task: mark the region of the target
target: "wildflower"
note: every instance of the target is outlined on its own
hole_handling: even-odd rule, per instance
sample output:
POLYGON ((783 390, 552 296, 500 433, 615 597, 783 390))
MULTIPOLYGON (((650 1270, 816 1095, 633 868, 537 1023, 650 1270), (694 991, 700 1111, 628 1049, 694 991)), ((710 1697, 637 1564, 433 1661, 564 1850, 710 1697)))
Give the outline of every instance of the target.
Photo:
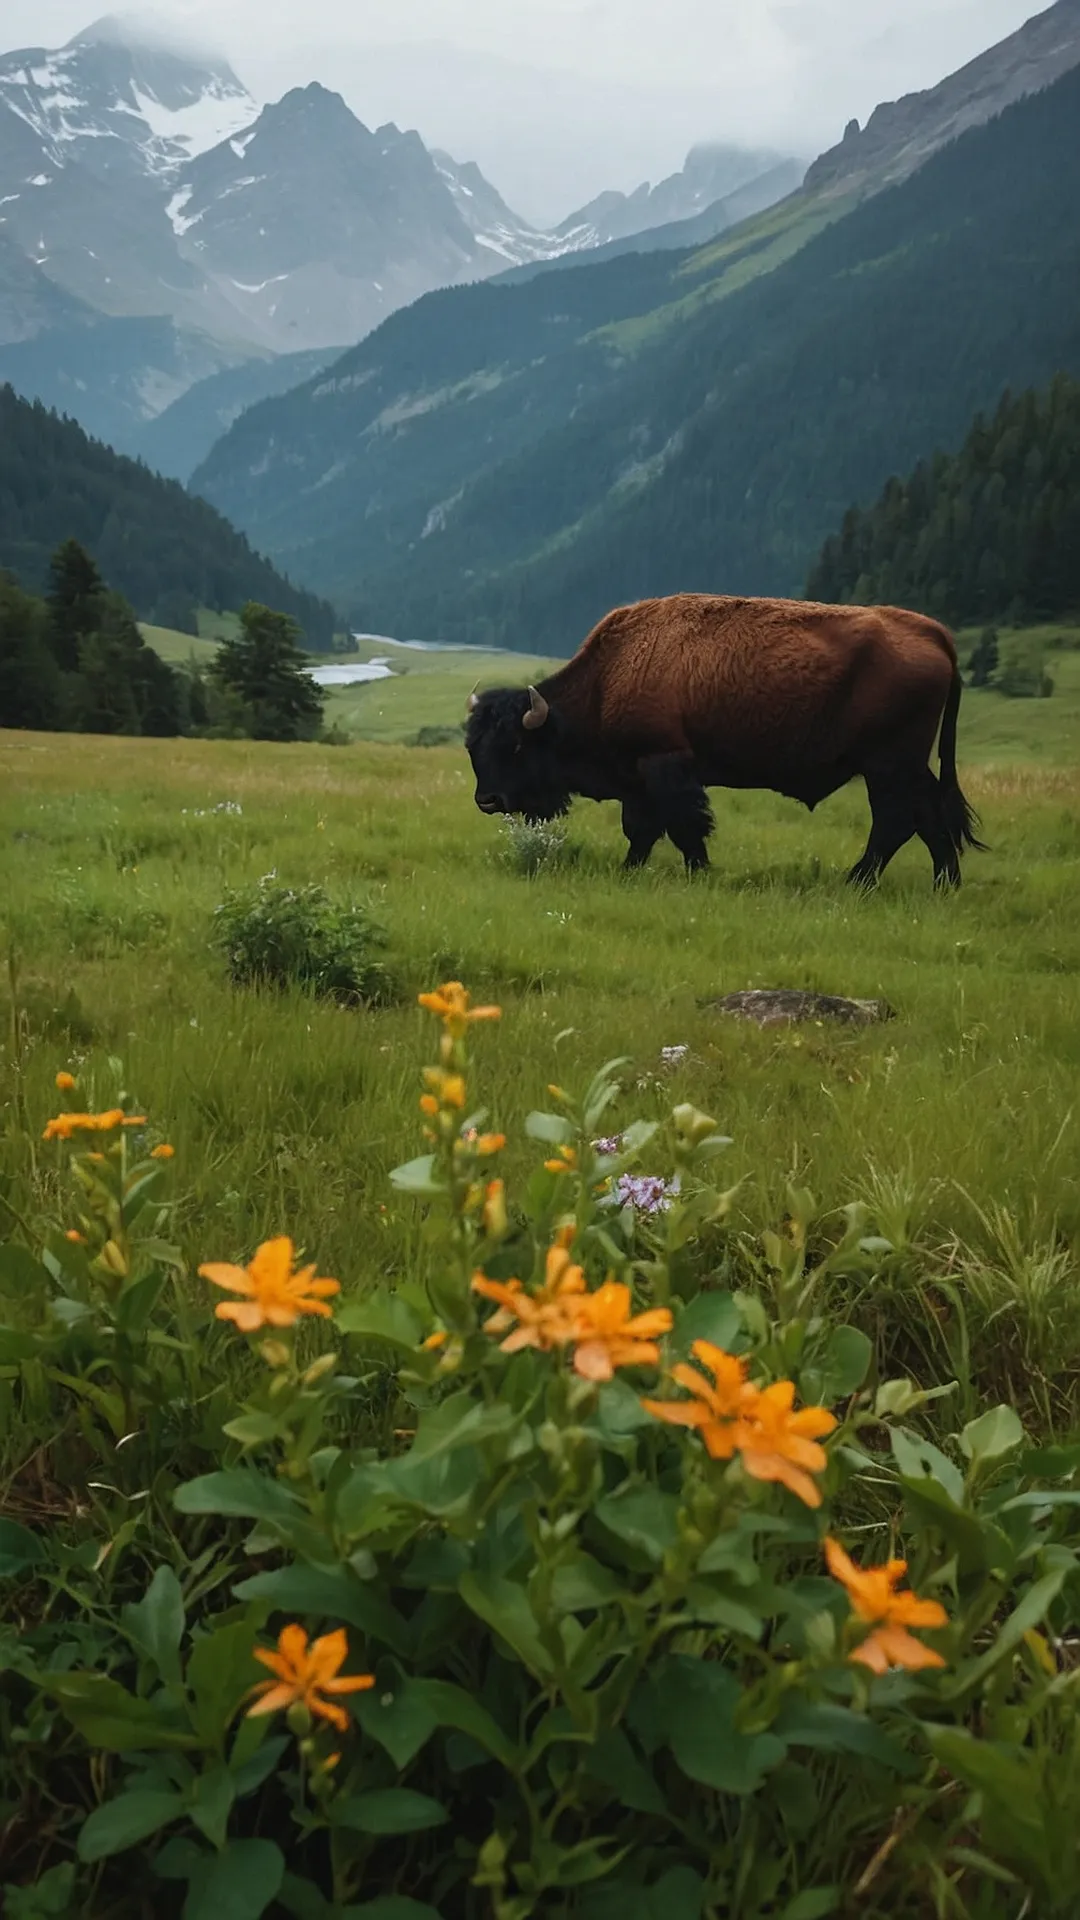
POLYGON ((420 1111, 428 1117, 436 1117, 439 1112, 439 1103, 435 1096, 428 1094, 423 1094, 419 1102, 420 1111))
POLYGON ((121 1109, 117 1108, 99 1114, 79 1113, 64 1113, 50 1120, 45 1127, 42 1137, 47 1141, 55 1139, 70 1140, 78 1132, 110 1132, 122 1126, 141 1126, 146 1124, 145 1116, 128 1116, 121 1109))
POLYGON ((373 1674, 340 1677, 339 1670, 349 1651, 345 1629, 339 1629, 309 1643, 306 1631, 296 1623, 282 1628, 276 1650, 256 1647, 255 1656, 276 1678, 261 1682, 252 1690, 257 1697, 248 1710, 248 1717, 264 1715, 301 1704, 313 1715, 323 1718, 344 1733, 349 1726, 345 1710, 323 1696, 328 1694, 343 1695, 368 1690, 376 1684, 373 1674))
POLYGON ((668 1211, 680 1191, 678 1178, 669 1183, 659 1176, 624 1174, 617 1181, 612 1201, 620 1207, 630 1205, 637 1211, 652 1215, 668 1211))
POLYGON ((739 1443, 743 1469, 755 1480, 781 1483, 813 1509, 820 1505, 822 1496, 810 1475, 824 1471, 828 1459, 818 1440, 834 1431, 837 1424, 835 1416, 820 1406, 793 1411, 795 1388, 791 1381, 779 1381, 757 1393, 747 1410, 739 1443))
POLYGON ((475 1143, 475 1147, 477 1155, 484 1158, 493 1157, 504 1150, 507 1144, 506 1136, 499 1133, 480 1134, 475 1143))
POLYGON ((545 1162, 545 1170, 555 1174, 561 1174, 576 1169, 577 1163, 577 1155, 574 1149, 565 1145, 557 1147, 555 1156, 545 1162))
POLYGON ((824 1550, 830 1574, 846 1588, 855 1616, 873 1629, 849 1657, 851 1661, 862 1664, 881 1676, 893 1667, 914 1671, 929 1668, 942 1668, 946 1664, 942 1656, 917 1640, 906 1630, 910 1627, 941 1628, 948 1624, 948 1615, 939 1601, 919 1599, 911 1590, 897 1591, 899 1583, 907 1570, 906 1560, 892 1560, 876 1568, 858 1569, 837 1541, 827 1537, 824 1550))
POLYGON ((689 1053, 689 1047, 684 1044, 662 1047, 660 1056, 663 1064, 668 1070, 675 1070, 684 1063, 689 1053))
POLYGON ((86 1245, 86 1235, 76 1229, 70 1229, 65 1232, 65 1237, 69 1242, 82 1245, 86 1245))
POLYGON ((438 1329, 426 1338, 422 1343, 422 1351, 438 1351, 445 1346, 450 1337, 448 1331, 444 1329, 438 1329))
POLYGON ((631 1292, 627 1285, 608 1279, 601 1287, 581 1300, 574 1365, 575 1371, 584 1378, 596 1382, 609 1381, 619 1367, 659 1363, 660 1355, 655 1339, 671 1330, 672 1316, 667 1308, 653 1309, 631 1318, 631 1292))
POLYGON ((171 1145, 167 1143, 162 1143, 151 1150, 151 1158, 164 1161, 175 1157, 175 1148, 171 1145))
POLYGON ((544 1284, 534 1293, 527 1292, 518 1278, 498 1283, 479 1273, 474 1275, 471 1290, 495 1302, 499 1310, 485 1324, 485 1331, 492 1335, 507 1333, 500 1350, 511 1354, 529 1346, 545 1352, 569 1344, 577 1335, 577 1309, 587 1289, 582 1268, 572 1263, 567 1248, 556 1243, 547 1253, 544 1284))
POLYGON ((616 1157, 621 1150, 622 1141, 621 1136, 606 1136, 592 1141, 593 1151, 600 1157, 616 1157))
POLYGON ((219 1319, 232 1321, 245 1333, 254 1332, 264 1326, 289 1327, 303 1314, 332 1317, 325 1299, 341 1291, 336 1279, 316 1278, 314 1264, 293 1272, 294 1252, 292 1239, 283 1235, 261 1245, 246 1268, 224 1263, 208 1263, 199 1268, 200 1275, 219 1287, 246 1296, 242 1300, 219 1303, 214 1312, 219 1319))
POLYGON ((508 1219, 505 1195, 505 1184, 500 1178, 488 1183, 482 1213, 482 1221, 485 1232, 490 1238, 500 1238, 505 1235, 508 1225, 508 1219))
MULTIPOLYGON (((440 1068, 429 1068, 424 1071, 424 1084, 429 1090, 429 1096, 434 1096, 436 1103, 434 1110, 438 1111, 440 1106, 458 1109, 464 1108, 466 1097, 466 1085, 464 1077, 458 1073, 449 1073, 440 1068)), ((431 1107, 422 1100, 421 1107, 426 1112, 431 1111, 431 1107)))
POLYGON ((55 1084, 58 1091, 63 1092, 73 1091, 76 1085, 76 1077, 66 1070, 56 1073, 55 1084))
POLYGON ((448 982, 434 992, 418 995, 419 1004, 442 1020, 448 1035, 455 1039, 463 1038, 471 1022, 501 1018, 501 1008, 494 1006, 470 1007, 471 996, 461 982, 448 982))
POLYGON ((741 1423, 747 1410, 757 1397, 757 1390, 748 1380, 746 1362, 702 1339, 693 1343, 692 1354, 704 1371, 681 1363, 672 1369, 672 1379, 692 1396, 689 1400, 663 1402, 649 1399, 643 1402, 645 1409, 655 1417, 669 1424, 699 1428, 708 1451, 714 1459, 731 1459, 739 1448, 745 1430, 741 1423))

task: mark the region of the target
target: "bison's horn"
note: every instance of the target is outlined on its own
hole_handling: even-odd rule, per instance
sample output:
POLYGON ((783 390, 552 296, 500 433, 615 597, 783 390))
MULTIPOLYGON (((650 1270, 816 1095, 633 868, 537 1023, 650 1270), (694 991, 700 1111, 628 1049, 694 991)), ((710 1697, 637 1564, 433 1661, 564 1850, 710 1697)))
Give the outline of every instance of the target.
POLYGON ((472 714, 479 704, 478 695, 477 691, 479 683, 477 682, 467 698, 467 713, 472 714))
POLYGON ((530 707, 523 717, 523 726, 529 730, 539 729, 548 721, 550 709, 547 702, 534 687, 530 686, 528 690, 530 698, 530 707))

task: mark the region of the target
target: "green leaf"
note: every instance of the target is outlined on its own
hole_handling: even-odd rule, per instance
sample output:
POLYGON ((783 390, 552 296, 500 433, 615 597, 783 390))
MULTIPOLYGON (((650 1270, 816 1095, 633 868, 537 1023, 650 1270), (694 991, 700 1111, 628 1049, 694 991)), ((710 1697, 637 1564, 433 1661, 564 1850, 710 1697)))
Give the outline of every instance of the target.
POLYGON ((276 1437, 281 1430, 279 1420, 268 1411, 255 1409, 240 1415, 224 1424, 223 1430, 227 1436, 235 1440, 243 1447, 250 1448, 268 1443, 276 1437))
POLYGON ((586 1753, 585 1770, 590 1777, 612 1790, 622 1804, 634 1811, 662 1815, 668 1813, 664 1797, 649 1768, 637 1757, 626 1734, 620 1729, 613 1729, 600 1735, 586 1753))
POLYGON ((488 1407, 475 1402, 471 1393, 464 1392, 454 1395, 421 1415, 414 1442, 406 1458, 409 1463, 426 1461, 509 1431, 517 1422, 518 1416, 510 1406, 500 1402, 488 1407))
POLYGON ((185 1804, 182 1796, 175 1792, 133 1791, 121 1795, 94 1810, 85 1821, 79 1833, 77 1851, 79 1859, 85 1863, 92 1863, 129 1849, 185 1814, 185 1804))
POLYGON ((426 1743, 435 1729, 437 1722, 422 1685, 400 1676, 393 1668, 380 1665, 375 1689, 352 1697, 351 1709, 364 1731, 387 1750, 399 1771, 403 1771, 426 1743))
POLYGON ((930 1442, 896 1428, 891 1435, 892 1447, 899 1471, 906 1481, 932 1480, 945 1491, 956 1506, 962 1508, 964 1500, 964 1484, 963 1477, 958 1467, 930 1442))
POLYGON ((333 1803, 332 1816, 333 1824, 370 1835, 393 1835, 423 1831, 446 1823, 450 1816, 439 1802, 423 1794, 402 1788, 389 1788, 341 1798, 333 1803))
POLYGON ((392 1170, 390 1176, 391 1185, 399 1191, 423 1197, 436 1197, 445 1191, 444 1185, 433 1176, 436 1158, 432 1153, 417 1158, 392 1170))
POLYGON ((970 1422, 963 1428, 960 1438, 961 1447, 967 1458, 976 1466, 987 1464, 1005 1456, 1024 1444, 1026 1436, 1020 1418, 1011 1406, 1002 1404, 990 1409, 980 1417, 970 1422))
POLYGON ((180 1512, 190 1515, 218 1515, 251 1519, 292 1521, 305 1514, 301 1502, 279 1481, 247 1470, 237 1469, 212 1473, 182 1484, 176 1491, 174 1502, 180 1512))
POLYGON ((350 1906, 340 1910, 340 1920, 443 1920, 438 1910, 426 1903, 417 1901, 403 1895, 385 1895, 368 1902, 350 1906))
POLYGON ((1005 1514, 1017 1510, 1076 1506, 1080 1505, 1080 1492, 1066 1490, 1058 1492, 1039 1490, 1012 1497, 997 1510, 999 1514, 1005 1514))
POLYGON ((71 1861, 65 1861, 45 1871, 31 1885, 20 1887, 10 1883, 3 1887, 5 1920, 67 1920, 71 1913, 76 1869, 71 1861))
POLYGON ((558 1614, 565 1614, 598 1609, 615 1599, 623 1590, 623 1582, 616 1573, 588 1554, 581 1552, 558 1566, 552 1584, 553 1607, 558 1614))
POLYGON ((726 1290, 716 1289, 701 1292, 678 1314, 672 1338, 672 1351, 680 1357, 688 1356, 695 1341, 704 1340, 728 1352, 742 1335, 742 1319, 733 1296, 726 1290))
POLYGON ((517 1750, 514 1743, 485 1708, 471 1694, 453 1683, 436 1680, 418 1680, 411 1683, 411 1690, 417 1701, 423 1704, 431 1717, 433 1726, 451 1728, 476 1742, 504 1766, 512 1769, 517 1759, 517 1750))
POLYGON ((265 1675, 265 1670, 254 1659, 254 1623, 247 1618, 229 1622, 195 1640, 187 1667, 187 1683, 194 1700, 194 1719, 204 1742, 217 1745, 222 1740, 236 1710, 254 1682, 265 1675))
POLYGON ((774 1730, 791 1747, 810 1748, 832 1753, 843 1752, 858 1754, 873 1759, 904 1777, 919 1772, 919 1762, 866 1716, 836 1704, 811 1702, 790 1694, 784 1701, 774 1723, 774 1730))
POLYGON ((804 1376, 802 1384, 806 1397, 814 1403, 830 1407, 858 1391, 864 1383, 873 1360, 873 1344, 866 1334, 853 1326, 840 1326, 831 1335, 820 1363, 812 1371, 817 1377, 811 1384, 809 1369, 804 1376))
POLYGON ((207 1861, 192 1878, 183 1910, 183 1920, 259 1920, 277 1896, 284 1873, 284 1858, 278 1846, 266 1840, 234 1840, 207 1861))
POLYGON ((107 1676, 94 1673, 48 1673, 40 1677, 42 1688, 56 1699, 62 1711, 90 1746, 114 1753, 187 1750, 200 1744, 194 1734, 165 1718, 155 1706, 128 1693, 121 1685, 107 1676))
POLYGON ((785 1906, 779 1920, 824 1920, 825 1916, 835 1913, 839 1907, 843 1891, 841 1886, 804 1890, 785 1906))
POLYGON ((47 1557, 44 1547, 39 1537, 29 1529, 14 1521, 0 1518, 0 1578, 18 1575, 42 1563, 47 1557))
POLYGON ((43 1343, 40 1337, 32 1333, 4 1327, 0 1327, 0 1364, 14 1366, 38 1356, 42 1349, 43 1343))
POLYGON ((1036 1772, 1026 1752, 1006 1752, 999 1743, 977 1738, 962 1730, 927 1726, 925 1730, 928 1742, 937 1759, 967 1786, 986 1795, 988 1802, 1007 1812, 1009 1827, 1037 1854, 1044 1853, 1046 1842, 1045 1826, 1041 1814, 1036 1772))
POLYGON ((654 1418, 643 1408, 640 1395, 623 1379, 617 1378, 600 1388, 595 1425, 602 1435, 618 1439, 647 1428, 655 1427, 654 1418))
POLYGON ((563 1116, 534 1111, 527 1116, 525 1123, 525 1131, 529 1138, 548 1145, 557 1146, 570 1143, 574 1136, 574 1130, 570 1122, 563 1116))
POLYGON ((142 1601, 122 1608, 121 1625, 141 1655, 153 1662, 161 1678, 169 1683, 180 1679, 179 1651, 185 1624, 183 1597, 179 1582, 170 1568, 162 1566, 157 1569, 142 1601))
POLYGON ((29 1250, 19 1243, 9 1242, 0 1246, 0 1289, 23 1303, 47 1297, 53 1290, 52 1281, 48 1270, 29 1250))
POLYGON ((225 1844, 229 1817, 236 1797, 236 1786, 229 1769, 222 1764, 211 1768, 197 1779, 190 1807, 190 1819, 213 1847, 220 1848, 225 1844))
POLYGON ((512 1648, 519 1658, 537 1678, 547 1678, 552 1672, 552 1659, 540 1640, 538 1627, 525 1588, 487 1570, 471 1570, 464 1573, 458 1583, 458 1591, 466 1605, 512 1648))
POLYGON ((737 1678, 714 1662, 684 1656, 673 1656, 658 1683, 668 1743, 681 1770, 691 1779, 724 1792, 742 1795, 756 1793, 769 1770, 784 1760, 786 1743, 773 1732, 746 1735, 736 1727, 736 1714, 744 1693, 737 1678))
POLYGON ((165 1274, 160 1270, 154 1270, 127 1286, 121 1294, 116 1309, 116 1325, 121 1332, 138 1333, 145 1329, 152 1315, 165 1283, 165 1274))
POLYGON ((1021 1644, 1027 1633, 1040 1626, 1072 1570, 1068 1565, 1056 1569, 1036 1581, 1004 1624, 991 1647, 973 1662, 964 1665, 943 1689, 946 1698, 952 1698, 975 1687, 1021 1644))
POLYGON ((408 1351, 415 1351, 423 1338, 424 1330, 420 1317, 397 1292, 380 1288, 364 1298, 351 1300, 335 1314, 335 1321, 339 1332, 383 1341, 408 1351))
POLYGON ((665 1552, 677 1543, 679 1502, 675 1495, 665 1493, 650 1485, 631 1485, 599 1500, 595 1508, 595 1517, 606 1530, 658 1563, 665 1552))
POLYGON ((331 1570, 298 1564, 254 1575, 234 1586, 233 1593, 242 1601, 265 1600, 281 1613, 314 1615, 338 1625, 351 1626, 407 1657, 413 1640, 406 1620, 372 1587, 367 1586, 343 1569, 331 1570))

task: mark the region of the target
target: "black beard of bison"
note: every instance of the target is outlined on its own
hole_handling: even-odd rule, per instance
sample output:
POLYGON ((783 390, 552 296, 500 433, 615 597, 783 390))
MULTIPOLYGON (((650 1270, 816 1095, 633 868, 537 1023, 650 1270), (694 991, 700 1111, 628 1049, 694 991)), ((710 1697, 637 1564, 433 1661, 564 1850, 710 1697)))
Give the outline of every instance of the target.
POLYGON ((715 824, 706 788, 770 789, 813 808, 858 775, 865 779, 872 815, 870 843, 848 877, 856 886, 871 887, 900 848, 918 834, 931 854, 937 886, 958 886, 964 846, 980 847, 975 816, 959 788, 956 766, 956 734, 962 686, 953 639, 945 628, 922 615, 891 608, 859 608, 685 594, 619 609, 604 618, 566 667, 534 689, 501 689, 470 698, 466 742, 476 779, 476 804, 485 814, 510 813, 545 822, 566 813, 573 795, 621 802, 628 868, 643 866, 664 835, 682 852, 688 871, 708 867, 707 841, 715 824), (928 763, 940 728, 940 778, 928 763))

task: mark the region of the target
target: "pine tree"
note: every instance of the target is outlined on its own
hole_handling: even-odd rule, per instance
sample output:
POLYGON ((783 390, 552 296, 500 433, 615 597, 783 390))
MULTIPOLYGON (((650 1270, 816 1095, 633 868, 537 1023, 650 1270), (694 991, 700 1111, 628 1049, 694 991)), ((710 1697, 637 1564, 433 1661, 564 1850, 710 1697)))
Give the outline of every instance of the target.
POLYGON ((66 720, 65 685, 47 640, 47 618, 44 603, 22 592, 11 577, 0 572, 0 726, 52 730, 62 728, 66 720))
POLYGON ((77 540, 68 539, 54 552, 50 565, 50 586, 47 598, 49 614, 49 641, 57 663, 64 672, 78 672, 80 665, 80 646, 101 624, 106 588, 95 562, 77 540))
POLYGON ((252 738, 285 741, 314 738, 320 728, 325 697, 307 672, 307 657, 299 645, 300 629, 294 620, 257 603, 248 603, 241 612, 241 633, 222 643, 212 669, 220 685, 243 702, 252 738))

